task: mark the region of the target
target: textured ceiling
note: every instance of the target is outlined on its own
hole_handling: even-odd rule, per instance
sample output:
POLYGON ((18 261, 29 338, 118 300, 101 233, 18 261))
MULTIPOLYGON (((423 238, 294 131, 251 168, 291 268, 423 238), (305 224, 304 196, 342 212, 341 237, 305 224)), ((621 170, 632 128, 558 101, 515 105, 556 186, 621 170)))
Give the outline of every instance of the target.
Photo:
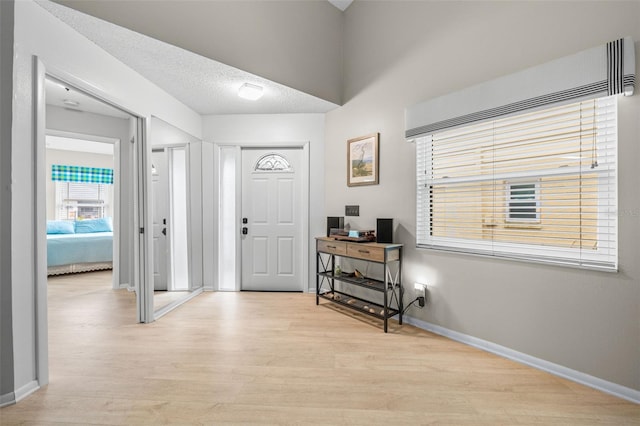
POLYGON ((339 106, 332 103, 185 50, 49 1, 37 1, 40 5, 55 16, 119 60, 200 114, 264 114, 287 113, 324 113, 339 106), (264 96, 257 101, 249 101, 237 97, 238 88, 246 82, 264 87, 264 96))

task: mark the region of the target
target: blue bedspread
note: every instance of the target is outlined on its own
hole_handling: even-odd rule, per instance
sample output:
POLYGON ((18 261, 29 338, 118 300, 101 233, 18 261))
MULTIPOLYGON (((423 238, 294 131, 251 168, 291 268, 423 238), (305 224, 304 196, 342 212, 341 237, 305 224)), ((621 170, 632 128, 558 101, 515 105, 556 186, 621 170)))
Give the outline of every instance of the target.
POLYGON ((96 233, 54 234, 47 235, 47 266, 56 266, 72 264, 98 262, 111 262, 113 255, 113 232, 94 232, 96 233))

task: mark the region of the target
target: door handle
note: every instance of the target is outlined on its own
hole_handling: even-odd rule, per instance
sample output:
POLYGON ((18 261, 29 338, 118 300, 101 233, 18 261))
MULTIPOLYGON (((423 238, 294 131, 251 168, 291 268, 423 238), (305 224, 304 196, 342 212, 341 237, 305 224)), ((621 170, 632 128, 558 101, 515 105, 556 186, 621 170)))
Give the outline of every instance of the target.
POLYGON ((242 233, 243 235, 247 235, 248 233, 248 229, 247 227, 243 227, 242 229, 242 233))
POLYGON ((166 228, 163 228, 161 232, 162 232, 162 234, 166 236, 166 228))

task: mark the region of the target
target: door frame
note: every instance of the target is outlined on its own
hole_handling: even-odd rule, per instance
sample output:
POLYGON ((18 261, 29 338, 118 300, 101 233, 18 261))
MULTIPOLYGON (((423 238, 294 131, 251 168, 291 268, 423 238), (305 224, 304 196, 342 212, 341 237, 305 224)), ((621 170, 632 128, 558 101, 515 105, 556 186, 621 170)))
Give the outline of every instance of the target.
POLYGON ((90 83, 58 68, 46 65, 42 59, 34 54, 32 63, 33 73, 33 98, 34 110, 33 133, 33 145, 35 172, 33 185, 34 193, 34 220, 33 227, 35 275, 34 279, 35 295, 35 318, 36 374, 37 385, 41 387, 49 383, 47 294, 46 229, 46 172, 45 168, 46 148, 46 111, 45 80, 47 76, 64 83, 83 93, 129 114, 135 122, 135 134, 130 142, 134 144, 133 166, 134 172, 134 211, 132 228, 139 238, 134 238, 133 279, 136 290, 137 314, 137 322, 149 322, 153 320, 153 301, 148 294, 154 290, 149 275, 151 270, 149 249, 151 233, 144 231, 146 224, 150 223, 150 192, 148 188, 150 180, 149 155, 147 141, 150 124, 146 114, 142 114, 129 109, 90 83))
MULTIPOLYGON (((301 177, 302 193, 301 201, 302 205, 302 219, 301 223, 302 233, 302 245, 303 249, 300 290, 307 293, 310 287, 307 281, 309 273, 309 258, 307 254, 310 238, 310 229, 309 225, 310 219, 310 199, 309 195, 310 187, 310 141, 302 142, 297 141, 287 142, 257 142, 225 143, 214 143, 214 161, 216 172, 214 176, 214 199, 220 201, 220 152, 223 147, 235 148, 235 222, 234 226, 235 238, 235 257, 236 261, 234 289, 230 291, 241 291, 242 265, 242 253, 240 227, 242 216, 242 150, 255 148, 268 149, 302 149, 302 173, 301 177)), ((220 226, 220 208, 214 211, 214 245, 217 254, 214 260, 214 267, 216 272, 214 280, 214 290, 220 290, 219 278, 220 264, 219 254, 223 248, 218 231, 220 226)))
POLYGON ((77 139, 110 144, 114 146, 114 155, 113 153, 114 162, 113 166, 114 170, 114 191, 113 196, 114 202, 112 207, 113 225, 113 252, 112 287, 114 289, 126 288, 127 284, 121 288, 120 284, 120 267, 119 263, 120 257, 120 208, 121 204, 120 195, 121 191, 120 164, 120 151, 121 141, 120 139, 59 130, 49 129, 47 127, 45 136, 57 136, 72 139, 77 139))
MULTIPOLYGON (((294 223, 294 240, 298 241, 293 247, 292 262, 297 265, 293 268, 294 273, 304 257, 304 253, 297 254, 308 242, 303 239, 305 226, 303 219, 308 213, 304 208, 304 199, 308 192, 304 190, 304 180, 305 168, 304 149, 299 147, 268 147, 243 147, 240 154, 241 174, 241 179, 239 183, 241 188, 241 204, 238 212, 241 218, 247 217, 251 208, 244 203, 251 203, 251 199, 247 196, 254 196, 252 182, 257 173, 262 178, 269 179, 270 173, 277 173, 281 176, 285 175, 299 180, 294 185, 294 202, 292 206, 296 212, 294 223), (295 164, 299 162, 293 169, 293 175, 289 172, 255 172, 255 161, 260 161, 263 155, 271 154, 279 155, 295 164), (300 243, 299 249, 295 247, 300 243)), ((241 258, 240 265, 240 290, 245 291, 245 284, 249 290, 260 291, 299 291, 303 292, 309 287, 304 285, 306 281, 305 271, 301 269, 297 271, 299 283, 297 288, 285 290, 275 282, 273 288, 262 289, 260 285, 254 284, 250 285, 251 267, 244 262, 250 263, 257 257, 254 249, 251 254, 244 251, 251 247, 255 248, 255 244, 250 242, 251 238, 244 238, 243 232, 239 233, 241 258), (243 275, 248 272, 247 278, 243 275)), ((250 226, 250 234, 254 235, 256 224, 246 226, 243 222, 241 227, 250 226)), ((294 284, 296 280, 291 280, 287 283, 294 284)), ((267 274, 272 277, 273 270, 267 274)), ((271 283, 271 278, 266 281, 271 283)), ((278 231, 275 235, 280 235, 278 231)))

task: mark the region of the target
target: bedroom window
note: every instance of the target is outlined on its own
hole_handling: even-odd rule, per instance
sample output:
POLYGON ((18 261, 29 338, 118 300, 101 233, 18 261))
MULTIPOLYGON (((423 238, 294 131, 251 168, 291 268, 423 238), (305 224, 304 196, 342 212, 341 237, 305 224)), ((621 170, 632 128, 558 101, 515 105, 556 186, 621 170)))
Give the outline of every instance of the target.
POLYGON ((56 201, 56 209, 55 216, 57 220, 76 220, 101 218, 111 216, 109 199, 112 200, 113 169, 68 165, 61 165, 53 164, 51 171, 51 180, 55 183, 56 201))
POLYGON ((103 184, 99 184, 72 182, 56 182, 56 197, 57 203, 56 220, 76 220, 101 218, 110 216, 108 201, 110 197, 110 186, 103 184))
POLYGON ((449 129, 416 138, 417 161, 417 247, 437 249, 603 269, 617 269, 617 101, 615 97, 604 97, 449 129))

